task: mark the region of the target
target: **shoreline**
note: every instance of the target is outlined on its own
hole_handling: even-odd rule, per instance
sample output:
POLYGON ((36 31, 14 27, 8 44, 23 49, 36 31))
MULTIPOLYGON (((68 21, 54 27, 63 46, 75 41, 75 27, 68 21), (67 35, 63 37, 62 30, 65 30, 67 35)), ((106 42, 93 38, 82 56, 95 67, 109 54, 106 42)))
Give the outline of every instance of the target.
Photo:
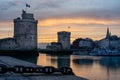
MULTIPOLYGON (((69 75, 55 74, 50 74, 52 75, 46 74, 48 75, 44 74, 37 74, 39 75, 31 74, 19 74, 11 73, 13 74, 9 73, 5 73, 7 74, 1 74, 0 76, 0 80, 2 79, 3 80, 10 80, 8 79, 15 80, 49 80, 47 79, 52 80, 57 80, 55 79, 62 80, 89 80, 87 79, 73 75, 69 75)), ((18 65, 25 66, 38 67, 38 65, 36 65, 36 64, 25 61, 11 57, 5 56, 0 56, 0 63, 5 65, 9 66, 9 67, 18 65)))
POLYGON ((22 56, 27 55, 31 55, 38 56, 39 54, 37 50, 0 50, 0 55, 6 55, 7 56, 12 55, 10 56, 18 55, 22 56))
POLYGON ((71 50, 51 50, 43 49, 39 49, 38 52, 45 53, 46 54, 57 55, 70 55, 74 52, 71 50), (62 53, 63 54, 61 54, 61 53, 62 53))

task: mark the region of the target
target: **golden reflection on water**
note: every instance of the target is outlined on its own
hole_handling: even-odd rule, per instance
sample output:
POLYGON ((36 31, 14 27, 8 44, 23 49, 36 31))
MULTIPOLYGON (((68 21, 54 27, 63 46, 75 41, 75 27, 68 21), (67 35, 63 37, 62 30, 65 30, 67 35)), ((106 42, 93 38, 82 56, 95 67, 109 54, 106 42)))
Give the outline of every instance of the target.
POLYGON ((92 80, 119 80, 120 78, 120 62, 119 64, 120 60, 120 57, 101 57, 85 56, 80 56, 76 55, 78 56, 73 55, 69 56, 53 56, 45 54, 40 54, 38 58, 37 64, 39 65, 46 66, 53 66, 57 68, 64 67, 62 66, 70 67, 72 68, 74 73, 78 76, 86 78, 92 80))
POLYGON ((56 62, 57 58, 58 57, 52 57, 46 54, 40 54, 40 56, 38 58, 37 65, 48 66, 55 66, 53 67, 57 68, 57 60, 56 62))
POLYGON ((95 79, 93 78, 97 77, 96 80, 99 80, 99 79, 101 80, 103 79, 101 79, 100 78, 99 76, 102 74, 105 75, 105 72, 101 71, 101 67, 99 66, 97 62, 93 62, 93 61, 89 59, 87 59, 91 61, 87 62, 86 63, 85 59, 79 59, 78 63, 74 62, 74 60, 78 60, 77 59, 73 59, 73 62, 72 60, 71 62, 71 66, 76 75, 78 75, 79 77, 79 75, 83 77, 87 77, 91 79, 95 79), (80 60, 81 60, 81 61, 80 62, 80 60), (94 74, 94 72, 95 72, 95 73, 94 74), (98 79, 97 79, 97 78, 98 78, 98 79))

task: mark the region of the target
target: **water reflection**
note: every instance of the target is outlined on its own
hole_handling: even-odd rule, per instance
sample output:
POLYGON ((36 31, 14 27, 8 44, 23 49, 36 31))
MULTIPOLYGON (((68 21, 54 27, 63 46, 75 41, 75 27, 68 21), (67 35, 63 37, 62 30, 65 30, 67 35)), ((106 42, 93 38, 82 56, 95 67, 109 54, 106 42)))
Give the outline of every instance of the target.
POLYGON ((48 66, 53 66, 57 68, 66 67, 70 67, 70 55, 63 55, 65 56, 59 55, 53 55, 43 54, 39 54, 38 60, 37 64, 39 65, 48 66))
POLYGON ((99 63, 103 68, 103 70, 105 70, 107 75, 106 76, 108 80, 119 80, 120 79, 119 74, 120 76, 120 62, 119 64, 120 60, 120 57, 104 57, 100 59, 99 63))
POLYGON ((66 55, 68 56, 56 56, 58 57, 57 61, 58 65, 57 64, 58 68, 65 67, 70 67, 70 55, 66 55))
POLYGON ((120 62, 119 64, 120 60, 120 57, 106 57, 90 56, 77 55, 65 56, 50 55, 44 54, 40 54, 38 58, 37 64, 39 65, 46 66, 53 66, 57 68, 64 67, 62 66, 70 67, 72 68, 74 72, 77 76, 84 77, 91 80, 119 80, 120 78, 120 62))
POLYGON ((70 67, 74 70, 73 71, 77 76, 84 77, 91 80, 119 80, 120 78, 120 57, 106 57, 92 56, 76 55, 65 55, 63 56, 59 55, 55 55, 41 54, 40 52, 39 56, 27 55, 26 57, 25 55, 23 56, 15 55, 17 56, 11 56, 13 57, 27 61, 43 66, 53 66, 57 68, 63 67, 67 66, 65 67, 70 67))
POLYGON ((75 59, 74 58, 73 63, 81 65, 92 65, 93 64, 93 60, 91 59, 75 59))
POLYGON ((112 69, 115 69, 120 68, 120 57, 103 57, 105 58, 101 58, 99 62, 101 66, 112 69))
POLYGON ((18 55, 11 55, 9 56, 14 57, 18 59, 19 59, 30 62, 36 64, 37 64, 38 56, 36 55, 20 55, 22 56, 18 55))

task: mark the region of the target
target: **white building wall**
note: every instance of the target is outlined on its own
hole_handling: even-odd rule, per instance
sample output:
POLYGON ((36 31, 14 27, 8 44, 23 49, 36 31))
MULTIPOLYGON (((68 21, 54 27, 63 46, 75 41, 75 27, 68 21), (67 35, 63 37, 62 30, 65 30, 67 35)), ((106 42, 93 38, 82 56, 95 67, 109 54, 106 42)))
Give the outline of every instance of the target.
POLYGON ((119 48, 120 44, 120 40, 112 40, 104 39, 100 41, 100 47, 103 48, 110 48, 108 47, 117 48, 115 49, 119 48))
POLYGON ((89 41, 81 40, 79 43, 79 47, 92 47, 92 45, 91 41, 89 41))
POLYGON ((100 41, 100 48, 108 48, 109 46, 109 40, 108 39, 104 39, 100 41))
POLYGON ((119 49, 119 40, 112 40, 114 41, 110 41, 110 46, 117 49, 118 47, 119 49))

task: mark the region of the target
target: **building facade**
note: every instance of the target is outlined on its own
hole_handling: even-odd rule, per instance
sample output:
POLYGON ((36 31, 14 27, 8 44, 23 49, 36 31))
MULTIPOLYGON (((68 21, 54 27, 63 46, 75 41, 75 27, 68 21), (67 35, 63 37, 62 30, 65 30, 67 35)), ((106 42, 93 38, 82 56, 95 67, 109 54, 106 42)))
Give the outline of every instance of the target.
POLYGON ((94 46, 93 47, 94 44, 92 39, 88 38, 82 39, 83 38, 79 38, 75 40, 74 39, 72 46, 71 45, 72 49, 86 49, 84 50, 88 49, 92 49, 94 46))
POLYGON ((37 49, 37 23, 38 21, 34 19, 34 15, 30 13, 25 13, 27 12, 23 11, 22 16, 22 18, 18 18, 14 19, 14 37, 16 40, 18 47, 19 48, 25 50, 23 49, 27 50, 26 49, 28 50, 37 49))
POLYGON ((46 48, 47 50, 58 51, 62 50, 62 46, 61 43, 53 42, 51 44, 46 46, 46 48))
POLYGON ((46 46, 46 49, 49 50, 57 51, 64 50, 70 50, 70 35, 71 33, 70 32, 62 31, 63 32, 59 32, 57 33, 58 37, 58 41, 56 42, 51 42, 51 44, 46 46))
POLYGON ((0 50, 13 50, 17 48, 18 47, 15 39, 13 38, 4 38, 6 39, 1 39, 0 42, 0 50))
POLYGON ((27 12, 23 10, 22 12, 22 16, 21 18, 19 17, 15 19, 14 20, 14 37, 12 38, 1 39, 0 42, 0 50, 36 50, 37 48, 37 25, 38 21, 34 19, 34 15, 30 13, 25 13, 27 12))
POLYGON ((57 33, 58 35, 58 43, 61 43, 62 45, 62 49, 67 50, 71 49, 70 48, 70 37, 71 33, 66 31, 62 31, 57 33))
POLYGON ((106 48, 115 49, 119 49, 120 51, 120 38, 119 37, 115 35, 111 35, 111 31, 110 33, 109 28, 107 28, 107 30, 106 37, 100 40, 99 43, 99 47, 102 48, 106 48))

